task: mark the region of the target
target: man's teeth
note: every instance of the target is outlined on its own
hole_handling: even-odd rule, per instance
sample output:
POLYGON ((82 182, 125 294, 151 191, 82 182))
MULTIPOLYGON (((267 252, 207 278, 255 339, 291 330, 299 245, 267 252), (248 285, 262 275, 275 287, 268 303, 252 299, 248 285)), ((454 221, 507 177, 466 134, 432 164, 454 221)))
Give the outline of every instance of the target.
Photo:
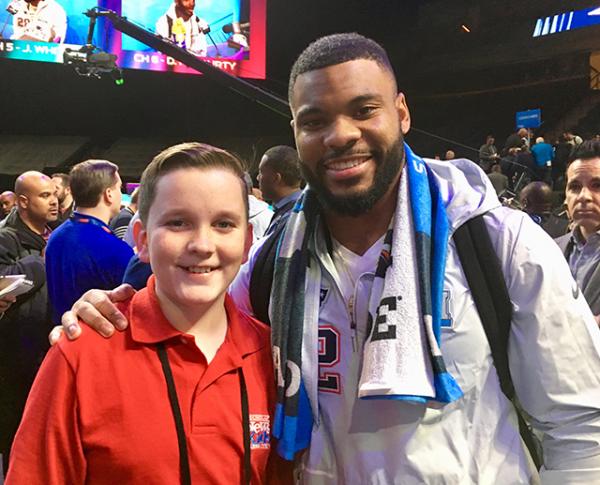
POLYGON ((187 270, 188 271, 192 273, 207 273, 211 272, 212 269, 208 267, 188 267, 187 270))
POLYGON ((327 168, 331 170, 344 170, 352 168, 359 165, 365 161, 364 159, 361 159, 357 160, 350 160, 346 161, 332 162, 327 165, 327 168))

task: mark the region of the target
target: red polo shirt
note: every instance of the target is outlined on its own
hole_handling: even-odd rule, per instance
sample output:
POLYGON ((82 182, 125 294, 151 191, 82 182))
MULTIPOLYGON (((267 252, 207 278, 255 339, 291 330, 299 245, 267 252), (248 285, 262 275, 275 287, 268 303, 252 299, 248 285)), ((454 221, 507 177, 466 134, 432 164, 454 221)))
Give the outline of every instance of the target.
POLYGON ((48 352, 32 388, 12 451, 7 484, 35 483, 56 484, 114 484, 119 483, 180 484, 177 435, 164 377, 155 344, 165 342, 174 378, 186 433, 192 481, 196 484, 241 484, 243 474, 243 449, 241 402, 238 368, 242 368, 247 386, 250 411, 252 484, 265 483, 270 449, 270 428, 274 398, 274 385, 268 328, 237 310, 228 296, 225 303, 229 324, 225 340, 209 365, 191 336, 176 330, 163 316, 156 298, 153 276, 147 287, 120 307, 130 322, 129 328, 107 340, 88 328, 78 340, 72 342, 64 338, 48 352))

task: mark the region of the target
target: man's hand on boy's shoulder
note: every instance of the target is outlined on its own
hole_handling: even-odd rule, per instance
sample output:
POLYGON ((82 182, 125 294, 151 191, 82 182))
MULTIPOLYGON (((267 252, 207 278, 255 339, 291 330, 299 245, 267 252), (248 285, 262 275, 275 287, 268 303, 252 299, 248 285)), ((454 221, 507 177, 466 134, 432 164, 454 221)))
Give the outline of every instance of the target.
POLYGON ((55 345, 63 331, 70 340, 78 338, 81 333, 79 319, 103 336, 108 338, 113 334, 115 329, 123 330, 128 326, 128 322, 124 316, 117 308, 115 304, 126 300, 135 294, 135 290, 128 284, 123 284, 112 290, 90 290, 74 303, 72 309, 64 314, 61 319, 62 326, 57 326, 50 332, 49 339, 51 345, 55 345))

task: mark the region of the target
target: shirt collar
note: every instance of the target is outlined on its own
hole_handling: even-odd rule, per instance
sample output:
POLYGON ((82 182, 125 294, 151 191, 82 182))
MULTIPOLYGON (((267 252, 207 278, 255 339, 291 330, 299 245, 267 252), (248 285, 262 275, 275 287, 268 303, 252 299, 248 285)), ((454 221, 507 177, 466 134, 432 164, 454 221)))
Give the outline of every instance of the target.
POLYGON ((278 202, 273 204, 276 210, 282 207, 288 203, 292 201, 296 201, 302 193, 301 189, 297 191, 292 193, 279 200, 278 202))
MULTIPOLYGON (((138 343, 147 344, 154 344, 175 338, 179 338, 185 334, 171 325, 162 312, 156 295, 155 284, 155 278, 153 274, 148 281, 147 287, 141 290, 135 294, 126 312, 126 316, 130 323, 132 339, 138 343)), ((225 307, 228 319, 228 329, 226 339, 233 345, 240 357, 255 353, 269 343, 263 336, 264 329, 260 329, 260 324, 238 310, 230 296, 226 294, 225 301, 225 307)))
POLYGON ((588 242, 592 242, 600 240, 600 229, 594 233, 589 236, 587 240, 582 235, 579 227, 578 226, 573 229, 571 239, 577 248, 583 248, 588 242))

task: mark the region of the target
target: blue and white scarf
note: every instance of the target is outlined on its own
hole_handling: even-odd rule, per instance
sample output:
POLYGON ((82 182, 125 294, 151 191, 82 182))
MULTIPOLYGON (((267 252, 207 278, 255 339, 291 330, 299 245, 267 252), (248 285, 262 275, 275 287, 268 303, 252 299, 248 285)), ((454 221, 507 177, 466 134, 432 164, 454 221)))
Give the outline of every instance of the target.
MULTIPOLYGON (((415 348, 423 345, 428 357, 427 370, 433 373, 431 392, 415 393, 411 391, 403 393, 393 383, 395 375, 385 375, 386 363, 381 360, 399 350, 407 342, 399 342, 393 333, 382 339, 381 328, 376 327, 386 313, 386 317, 395 309, 390 307, 390 291, 394 292, 394 284, 390 283, 393 273, 400 270, 394 267, 393 260, 395 231, 406 231, 397 208, 394 223, 386 235, 376 273, 372 294, 382 296, 381 301, 370 306, 371 331, 363 350, 364 356, 363 367, 376 370, 362 374, 360 396, 371 399, 394 399, 421 402, 435 401, 444 404, 462 397, 462 391, 446 369, 440 348, 443 283, 449 234, 449 225, 443 202, 433 176, 424 162, 405 144, 405 173, 407 177, 409 202, 414 238, 412 246, 416 260, 414 291, 418 292, 418 305, 421 315, 416 324, 422 328, 412 334, 423 336, 423 343, 414 342, 415 348), (387 392, 377 392, 382 386, 369 387, 369 382, 373 380, 388 381, 387 392), (376 350, 386 346, 383 352, 376 350)), ((274 362, 277 379, 277 400, 273 432, 278 441, 278 453, 290 461, 297 452, 307 448, 310 442, 313 420, 312 410, 302 378, 302 342, 305 325, 318 325, 305 316, 306 303, 305 290, 320 283, 309 280, 308 267, 316 261, 310 261, 308 246, 313 237, 321 208, 314 192, 308 187, 295 205, 278 245, 271 295, 270 308, 274 362)), ((401 191, 406 182, 399 184, 398 205, 407 198, 401 191)), ((398 338, 406 338, 406 333, 400 333, 398 338)))

